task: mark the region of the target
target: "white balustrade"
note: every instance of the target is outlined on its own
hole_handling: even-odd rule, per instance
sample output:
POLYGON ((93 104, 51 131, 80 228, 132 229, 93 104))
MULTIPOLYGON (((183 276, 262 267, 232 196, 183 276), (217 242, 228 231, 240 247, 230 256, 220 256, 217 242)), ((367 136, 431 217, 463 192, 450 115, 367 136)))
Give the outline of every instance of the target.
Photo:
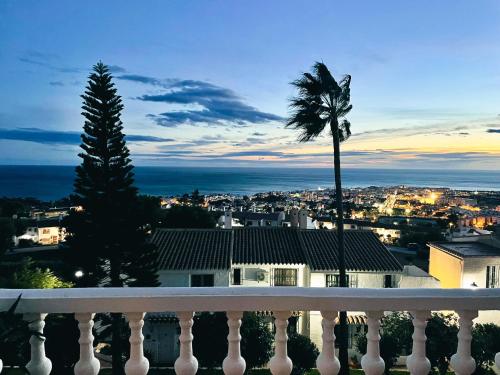
POLYGON ((144 356, 143 343, 144 337, 142 333, 142 329, 144 325, 144 320, 145 313, 139 313, 128 313, 126 314, 131 332, 129 340, 130 344, 130 357, 125 365, 125 373, 128 375, 146 375, 149 369, 149 360, 144 356))
POLYGON ((31 355, 30 360, 26 366, 26 368, 29 372, 30 375, 49 375, 52 368, 52 364, 45 354, 45 337, 43 337, 43 329, 45 325, 44 320, 47 314, 43 313, 31 313, 24 315, 24 320, 28 321, 28 326, 31 332, 33 332, 29 341, 31 349, 31 355))
POLYGON ((478 316, 477 311, 467 310, 463 311, 457 311, 459 315, 459 327, 457 351, 452 357, 450 362, 451 366, 457 375, 469 375, 473 373, 476 367, 475 359, 471 355, 471 346, 472 336, 471 332, 473 323, 472 320, 478 316))
POLYGON ((384 360, 380 356, 380 347, 379 349, 380 336, 379 332, 380 326, 380 319, 383 315, 383 311, 369 311, 367 314, 367 319, 368 331, 366 336, 367 340, 367 349, 366 353, 361 360, 361 365, 366 375, 380 375, 384 373, 385 365, 384 360))
POLYGON ((240 375, 244 374, 246 367, 245 361, 241 355, 240 343, 241 339, 240 331, 242 312, 230 311, 226 313, 228 320, 228 324, 229 332, 227 337, 228 341, 228 356, 224 359, 222 367, 225 375, 240 375))
POLYGON ((293 366, 291 359, 287 356, 287 344, 288 338, 287 333, 288 319, 291 315, 290 311, 278 311, 274 312, 276 333, 275 331, 275 352, 269 363, 270 372, 274 375, 288 375, 291 373, 293 366))
POLYGON ((321 311, 322 319, 322 350, 317 359, 316 364, 321 375, 337 375, 340 369, 340 364, 338 359, 335 354, 335 333, 334 335, 335 320, 338 314, 338 311, 321 311))
POLYGON ((198 367, 198 362, 193 353, 192 345, 193 337, 192 333, 193 319, 193 312, 188 312, 184 311, 182 312, 178 312, 177 315, 181 329, 181 333, 179 338, 180 344, 180 354, 174 365, 175 371, 177 375, 192 375, 196 374, 198 367))
POLYGON ((412 353, 407 358, 407 367, 411 375, 425 375, 429 374, 431 367, 430 361, 426 356, 426 339, 425 330, 427 323, 427 319, 430 318, 430 311, 417 311, 412 313, 413 317, 412 322, 414 327, 414 331, 412 337, 413 344, 412 349, 412 353))
POLYGON ((78 322, 78 326, 80 333, 79 343, 80 347, 80 357, 74 368, 75 375, 97 375, 100 368, 99 360, 95 358, 93 346, 94 337, 92 333, 92 329, 94 325, 94 314, 90 313, 79 313, 75 314, 75 318, 78 322))
MULTIPOLYGON (((292 370, 292 363, 287 353, 287 325, 291 311, 321 311, 323 349, 317 360, 317 367, 321 375, 338 375, 340 365, 335 355, 335 341, 334 328, 337 311, 368 311, 367 352, 360 361, 366 375, 381 375, 384 371, 384 363, 380 355, 379 340, 380 319, 384 311, 413 311, 413 344, 412 353, 406 361, 411 375, 423 375, 428 373, 430 365, 425 352, 425 329, 429 311, 457 311, 459 315, 458 352, 451 358, 451 365, 457 375, 469 375, 475 370, 475 363, 471 355, 471 333, 472 321, 477 315, 477 310, 500 310, 500 289, 391 289, 299 288, 293 287, 263 288, 107 288, 20 290, 0 290, 0 312, 7 311, 22 293, 16 312, 23 314, 34 334, 30 337, 31 355, 27 368, 32 375, 49 375, 53 363, 46 357, 43 334, 46 313, 74 313, 80 330, 80 358, 75 367, 75 375, 97 375, 100 365, 94 356, 92 328, 93 324, 93 313, 126 312, 131 330, 130 341, 131 346, 130 357, 125 366, 127 375, 146 374, 149 366, 143 352, 143 337, 144 311, 151 312, 177 311, 181 331, 180 338, 180 354, 174 365, 177 375, 195 375, 199 365, 193 354, 192 341, 193 311, 225 311, 228 318, 228 353, 222 365, 225 375, 242 375, 245 370, 245 362, 241 355, 240 336, 242 311, 274 311, 276 331, 275 336, 275 353, 269 364, 272 375, 289 375, 292 370), (475 311, 463 310, 472 307, 475 311)), ((500 352, 495 357, 496 366, 500 369, 500 352)), ((0 372, 3 363, 0 358, 0 372)))

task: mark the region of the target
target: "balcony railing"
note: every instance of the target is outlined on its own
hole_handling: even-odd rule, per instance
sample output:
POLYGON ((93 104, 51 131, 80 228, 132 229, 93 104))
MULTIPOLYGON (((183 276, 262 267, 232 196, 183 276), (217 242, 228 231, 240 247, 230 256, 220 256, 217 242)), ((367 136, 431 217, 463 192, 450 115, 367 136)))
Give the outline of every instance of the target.
MULTIPOLYGON (((0 290, 0 311, 7 311, 21 293, 23 295, 16 312, 23 313, 33 331, 43 333, 44 319, 50 313, 74 313, 80 332, 80 358, 75 367, 75 375, 96 375, 99 371, 99 361, 94 357, 92 327, 94 313, 107 312, 123 312, 127 317, 131 331, 130 340, 130 356, 125 366, 126 375, 146 374, 149 368, 148 360, 144 357, 142 328, 145 312, 175 312, 179 320, 180 330, 180 354, 174 365, 177 375, 192 375, 197 372, 198 363, 193 354, 192 339, 193 314, 197 311, 221 311, 227 314, 229 331, 227 356, 223 363, 223 372, 228 375, 242 375, 245 370, 245 362, 240 353, 240 326, 243 311, 273 311, 275 319, 275 353, 268 365, 273 375, 289 375, 293 365, 287 354, 287 323, 292 311, 320 311, 322 316, 322 351, 317 360, 317 368, 322 375, 335 375, 340 370, 334 347, 334 326, 338 311, 364 311, 367 316, 367 352, 360 361, 366 375, 381 375, 384 370, 384 362, 380 356, 379 343, 380 318, 385 311, 408 311, 412 313, 414 329, 412 354, 407 358, 407 366, 411 374, 427 375, 431 367, 425 352, 425 335, 426 321, 432 311, 455 311, 459 314, 458 352, 451 358, 451 366, 457 375, 470 375, 475 369, 475 362, 471 355, 471 327, 480 310, 500 310, 500 289, 362 289, 281 287, 277 288, 102 288, 35 290, 0 290)), ((44 341, 37 336, 31 338, 31 358, 27 366, 31 375, 48 375, 51 370, 51 360, 45 356, 44 341)), ((496 366, 500 367, 500 354, 496 354, 496 366)))

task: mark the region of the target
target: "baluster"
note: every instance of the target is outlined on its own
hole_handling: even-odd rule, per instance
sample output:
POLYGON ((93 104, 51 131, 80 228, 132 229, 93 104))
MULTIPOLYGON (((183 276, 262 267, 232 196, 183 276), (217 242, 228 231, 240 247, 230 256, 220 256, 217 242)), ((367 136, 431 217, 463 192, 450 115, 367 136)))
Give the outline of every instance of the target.
POLYGON ((430 311, 417 311, 413 313, 412 323, 413 321, 414 331, 412 337, 413 342, 412 347, 412 353, 407 358, 407 367, 412 375, 425 375, 429 374, 431 367, 430 362, 426 356, 426 340, 425 329, 427 324, 427 320, 430 316, 430 311))
POLYGON ((245 372, 246 366, 246 361, 241 357, 240 345, 241 337, 240 332, 242 312, 237 312, 226 312, 228 320, 229 333, 227 337, 228 341, 228 355, 224 360, 222 366, 225 375, 241 375, 245 372))
POLYGON ((321 311, 322 319, 322 350, 316 361, 317 367, 321 375, 337 375, 340 369, 340 364, 335 354, 335 333, 334 335, 335 319, 337 316, 337 311, 321 311))
POLYGON ((92 329, 94 325, 94 314, 90 313, 81 313, 75 314, 75 318, 78 322, 78 326, 80 333, 80 337, 78 341, 80 345, 80 357, 74 368, 75 375, 97 375, 100 368, 99 360, 95 358, 93 346, 94 337, 92 333, 92 329))
POLYGON ((0 358, 0 374, 2 372, 3 364, 2 360, 0 358))
POLYGON ((498 352, 497 354, 496 352, 495 359, 495 363, 498 370, 500 370, 500 352, 498 352))
POLYGON ((371 311, 367 313, 367 317, 368 331, 366 336, 367 340, 367 351, 361 360, 361 365, 366 375, 380 375, 384 373, 385 367, 384 360, 380 356, 380 350, 379 346, 380 336, 379 332, 380 326, 380 319, 383 315, 383 311, 371 311))
POLYGON ((457 311, 459 315, 459 324, 458 341, 457 352, 451 358, 450 364, 457 375, 469 375, 473 373, 476 367, 475 361, 471 355, 471 342, 472 338, 471 329, 473 324, 472 320, 478 316, 477 311, 468 310, 466 311, 457 311))
POLYGON ((45 354, 45 337, 42 336, 45 324, 44 320, 47 314, 37 313, 30 314, 25 314, 24 318, 28 323, 30 331, 39 334, 32 334, 29 341, 31 349, 31 355, 30 360, 26 366, 26 368, 31 375, 49 375, 52 368, 52 364, 45 354))
POLYGON ((177 315, 179 319, 179 324, 181 328, 181 334, 179 338, 180 344, 180 354, 176 361, 175 360, 174 368, 177 375, 192 375, 196 374, 198 367, 198 362, 193 354, 192 343, 193 337, 192 333, 193 319, 193 312, 178 312, 177 315))
POLYGON ((142 333, 142 328, 144 324, 144 319, 145 313, 139 313, 128 313, 126 314, 131 332, 129 340, 130 344, 130 356, 125 365, 125 373, 128 375, 146 375, 149 369, 149 360, 144 356, 143 345, 144 337, 142 333))
POLYGON ((290 316, 290 311, 280 311, 274 313, 276 330, 275 337, 275 353, 269 363, 269 367, 273 375, 288 375, 291 373, 293 366, 291 359, 287 356, 287 340, 288 338, 287 333, 288 319, 290 316))

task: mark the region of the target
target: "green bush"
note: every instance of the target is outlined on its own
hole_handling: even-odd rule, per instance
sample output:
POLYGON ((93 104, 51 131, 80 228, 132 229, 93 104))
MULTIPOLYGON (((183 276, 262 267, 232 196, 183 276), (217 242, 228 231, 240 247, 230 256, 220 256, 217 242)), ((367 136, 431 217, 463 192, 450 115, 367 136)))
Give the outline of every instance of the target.
POLYGON ((295 333, 289 335, 288 342, 288 355, 293 363, 293 368, 292 375, 302 375, 307 371, 315 367, 317 358, 319 354, 319 351, 315 344, 311 341, 309 337, 295 333))

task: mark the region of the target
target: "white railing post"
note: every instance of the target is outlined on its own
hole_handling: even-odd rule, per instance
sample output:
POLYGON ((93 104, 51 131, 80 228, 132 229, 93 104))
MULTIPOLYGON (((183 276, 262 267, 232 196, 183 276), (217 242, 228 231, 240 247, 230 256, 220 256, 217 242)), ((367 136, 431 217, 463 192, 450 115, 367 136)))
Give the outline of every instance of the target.
POLYGON ((198 362, 193 354, 192 343, 193 337, 192 333, 193 319, 193 312, 177 312, 176 314, 179 319, 179 324, 181 328, 181 333, 179 338, 180 344, 180 354, 176 361, 175 360, 174 368, 177 375, 192 375, 196 374, 198 367, 198 362))
POLYGON ((3 363, 1 359, 0 360, 0 374, 2 371, 3 367, 3 363))
POLYGON ((128 375, 146 375, 149 369, 149 360, 144 356, 143 343, 144 337, 142 333, 142 328, 144 324, 144 319, 145 313, 126 313, 127 318, 129 321, 129 325, 131 332, 129 340, 130 344, 130 356, 125 365, 125 373, 128 375))
POLYGON ((228 341, 228 352, 227 356, 224 360, 222 366, 225 375, 243 375, 246 368, 246 361, 242 358, 240 346, 241 338, 240 332, 242 312, 235 312, 231 311, 226 313, 228 319, 227 323, 229 328, 229 332, 227 337, 228 341))
POLYGON ((288 318, 291 316, 290 311, 280 311, 274 312, 276 332, 275 335, 275 353, 269 363, 270 372, 274 375, 289 375, 293 368, 292 360, 287 356, 287 342, 288 338, 287 334, 288 318))
POLYGON ((340 369, 340 364, 338 359, 335 354, 335 333, 334 335, 335 320, 338 314, 338 311, 321 311, 322 319, 322 350, 317 359, 316 364, 321 375, 337 375, 340 369))
POLYGON ((414 331, 412 337, 413 342, 412 345, 412 353, 407 358, 407 367, 411 375, 425 375, 429 374, 431 367, 430 361, 426 356, 426 340, 425 329, 427 324, 427 320, 430 316, 430 311, 417 311, 412 313, 413 316, 412 321, 414 327, 414 331))
POLYGON ((500 370, 500 352, 498 352, 497 354, 496 352, 495 359, 495 363, 498 370, 500 370))
POLYGON ((469 310, 465 310, 463 311, 457 311, 459 318, 459 326, 457 352, 451 358, 450 364, 457 375, 469 375, 473 373, 476 367, 475 359, 471 355, 471 346, 472 336, 471 331, 473 322, 471 321, 478 316, 477 311, 469 310))
POLYGON ((92 313, 81 313, 75 314, 75 318, 78 322, 78 327, 80 332, 80 336, 78 342, 80 346, 80 356, 78 361, 75 365, 74 370, 75 375, 97 375, 100 369, 100 364, 98 359, 94 355, 93 343, 94 337, 92 333, 92 329, 94 325, 94 320, 93 322, 94 314, 92 313))
POLYGON ((39 334, 32 334, 29 341, 31 349, 31 355, 30 360, 26 366, 26 368, 31 375, 49 375, 52 368, 52 362, 46 357, 45 350, 45 338, 42 337, 45 324, 44 320, 47 314, 40 313, 24 314, 24 320, 28 321, 28 324, 30 331, 39 334))
POLYGON ((361 360, 361 365, 366 375, 380 375, 384 373, 385 367, 384 360, 380 356, 380 347, 379 349, 380 336, 379 332, 380 326, 380 319, 383 315, 383 311, 369 311, 367 314, 368 331, 366 336, 367 342, 367 349, 366 353, 361 360))

